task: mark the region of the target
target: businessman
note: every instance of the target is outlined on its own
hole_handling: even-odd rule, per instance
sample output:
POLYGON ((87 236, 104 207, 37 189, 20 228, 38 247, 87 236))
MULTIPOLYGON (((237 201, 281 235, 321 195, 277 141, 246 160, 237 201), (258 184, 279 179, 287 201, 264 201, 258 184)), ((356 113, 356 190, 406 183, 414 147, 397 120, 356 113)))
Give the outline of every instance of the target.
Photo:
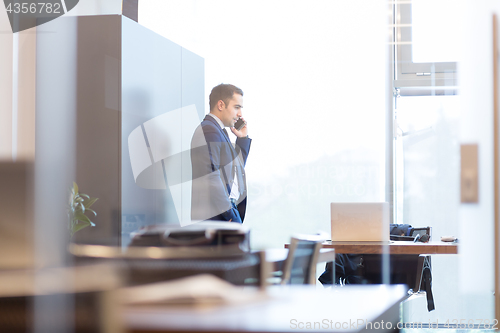
POLYGON ((246 125, 238 131, 234 126, 237 120, 242 117, 243 99, 243 90, 231 84, 220 84, 212 89, 209 99, 210 111, 195 131, 191 143, 192 181, 192 192, 191 215, 192 220, 208 220, 225 221, 242 223, 245 216, 247 197, 246 178, 244 169, 251 145, 251 140, 248 136, 248 129, 246 125), (237 137, 235 146, 231 142, 226 128, 230 128, 231 132, 237 137))

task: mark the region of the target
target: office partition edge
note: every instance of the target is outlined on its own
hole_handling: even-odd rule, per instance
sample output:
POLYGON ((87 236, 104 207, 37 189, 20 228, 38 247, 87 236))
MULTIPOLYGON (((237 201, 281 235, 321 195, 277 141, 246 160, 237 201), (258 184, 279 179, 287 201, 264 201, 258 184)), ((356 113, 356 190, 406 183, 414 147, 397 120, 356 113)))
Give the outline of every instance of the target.
POLYGON ((390 223, 394 223, 395 211, 395 177, 394 172, 395 168, 394 159, 394 109, 396 96, 393 94, 394 88, 393 82, 394 76, 395 52, 395 44, 390 42, 394 40, 395 32, 395 27, 394 23, 395 15, 395 8, 393 3, 390 1, 388 5, 391 13, 391 15, 389 15, 388 24, 393 26, 391 33, 388 37, 389 41, 386 51, 388 52, 386 59, 387 59, 386 74, 386 111, 385 122, 386 126, 385 135, 386 136, 385 141, 386 146, 385 153, 385 201, 390 203, 390 223))
POLYGON ((495 275, 495 317, 498 321, 500 318, 500 291, 499 252, 500 248, 499 243, 499 213, 500 215, 499 205, 499 142, 498 144, 499 135, 498 98, 498 39, 498 35, 497 31, 498 27, 497 20, 497 15, 493 13, 493 22, 492 26, 493 30, 493 105, 493 119, 494 133, 493 137, 494 159, 494 247, 495 275))
POLYGON ((122 12, 123 16, 125 16, 136 22, 138 22, 138 0, 123 0, 122 7, 122 12))

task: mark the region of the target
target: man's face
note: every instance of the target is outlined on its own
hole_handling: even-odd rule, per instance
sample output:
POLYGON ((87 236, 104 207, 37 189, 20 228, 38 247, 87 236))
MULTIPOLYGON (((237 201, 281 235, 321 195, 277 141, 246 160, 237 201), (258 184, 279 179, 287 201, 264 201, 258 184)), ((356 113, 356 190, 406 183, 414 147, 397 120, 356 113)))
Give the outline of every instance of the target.
POLYGON ((227 105, 223 104, 221 112, 221 120, 225 127, 233 127, 238 118, 242 116, 241 110, 243 106, 243 99, 242 95, 234 93, 231 100, 229 100, 227 105))

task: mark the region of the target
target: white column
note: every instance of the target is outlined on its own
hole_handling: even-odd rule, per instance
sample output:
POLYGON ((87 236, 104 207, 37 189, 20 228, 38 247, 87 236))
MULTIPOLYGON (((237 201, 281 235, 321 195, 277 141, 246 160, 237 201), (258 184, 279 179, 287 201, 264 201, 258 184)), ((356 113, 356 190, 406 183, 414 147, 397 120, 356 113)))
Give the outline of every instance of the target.
POLYGON ((13 51, 13 36, 8 17, 4 6, 0 6, 0 159, 4 160, 8 160, 12 159, 12 73, 13 51))

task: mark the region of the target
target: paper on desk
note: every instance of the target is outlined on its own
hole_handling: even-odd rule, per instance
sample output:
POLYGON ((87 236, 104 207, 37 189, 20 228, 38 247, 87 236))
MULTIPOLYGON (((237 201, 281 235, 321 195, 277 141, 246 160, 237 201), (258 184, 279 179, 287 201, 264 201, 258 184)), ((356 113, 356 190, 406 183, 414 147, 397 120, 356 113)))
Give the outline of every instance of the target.
POLYGON ((168 305, 170 304, 174 305, 183 304, 187 305, 208 304, 223 304, 244 303, 260 300, 267 298, 266 293, 256 289, 247 289, 235 286, 221 279, 209 274, 203 274, 171 281, 132 287, 123 288, 121 291, 121 299, 126 304, 168 305))

